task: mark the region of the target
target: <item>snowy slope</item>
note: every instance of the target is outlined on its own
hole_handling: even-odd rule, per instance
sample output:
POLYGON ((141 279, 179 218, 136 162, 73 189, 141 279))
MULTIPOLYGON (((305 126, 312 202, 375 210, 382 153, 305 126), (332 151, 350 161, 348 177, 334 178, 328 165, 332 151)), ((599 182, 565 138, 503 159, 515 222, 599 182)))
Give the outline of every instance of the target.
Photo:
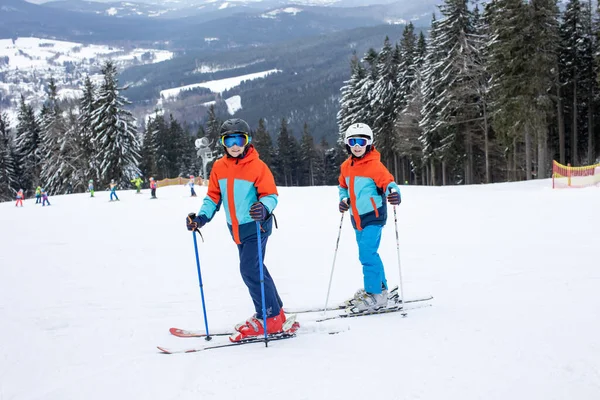
MULTIPOLYGON (((50 197, 53 206, 43 208, 29 200, 18 210, 11 202, 0 205, 0 400, 213 399, 487 399, 600 399, 600 269, 598 261, 600 189, 552 191, 548 180, 540 182, 467 187, 403 187, 403 203, 398 211, 405 295, 433 294, 432 307, 413 310, 405 319, 396 314, 358 318, 326 325, 348 330, 333 336, 314 332, 265 346, 253 345, 201 353, 166 356, 158 353, 155 345, 176 347, 205 344, 202 339, 181 339, 168 335, 169 326, 203 329, 202 313, 191 234, 184 229, 184 215, 199 208, 202 198, 189 198, 185 187, 158 188, 159 200, 149 200, 149 193, 120 192, 121 202, 108 203, 108 192, 99 192, 93 200, 84 195, 50 197)), ((266 260, 287 308, 324 304, 339 221, 336 187, 280 188, 279 225, 268 245, 266 260)), ((251 302, 238 272, 236 247, 230 239, 222 212, 203 231, 206 242, 199 244, 210 329, 227 329, 252 314, 251 302)), ((352 295, 362 282, 352 228, 345 220, 331 294, 334 303, 352 295)), ((385 228, 380 250, 391 285, 398 282, 393 218, 385 228)), ((307 330, 317 330, 316 315, 300 315, 300 321, 307 330)))

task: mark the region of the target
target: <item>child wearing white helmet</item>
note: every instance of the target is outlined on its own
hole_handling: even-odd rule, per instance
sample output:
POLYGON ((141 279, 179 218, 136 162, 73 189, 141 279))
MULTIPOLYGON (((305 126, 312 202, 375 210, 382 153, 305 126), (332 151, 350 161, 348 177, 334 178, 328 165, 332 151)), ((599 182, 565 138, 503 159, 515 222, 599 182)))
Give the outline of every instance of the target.
POLYGON ((375 311, 387 307, 387 283, 383 264, 378 252, 383 227, 387 218, 387 206, 386 201, 395 206, 399 205, 401 201, 399 188, 392 175, 380 160, 380 154, 373 146, 373 133, 368 125, 361 123, 354 123, 346 130, 344 142, 350 157, 342 163, 339 179, 339 208, 340 212, 350 211, 351 221, 354 228, 359 251, 359 259, 363 267, 364 288, 357 291, 354 297, 346 303, 350 306, 349 312, 375 311))

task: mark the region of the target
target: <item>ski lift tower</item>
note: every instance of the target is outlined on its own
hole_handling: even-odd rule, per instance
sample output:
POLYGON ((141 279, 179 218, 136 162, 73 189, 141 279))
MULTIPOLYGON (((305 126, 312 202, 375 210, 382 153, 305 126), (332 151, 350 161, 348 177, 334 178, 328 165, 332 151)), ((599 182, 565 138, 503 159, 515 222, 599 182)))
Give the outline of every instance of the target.
POLYGON ((202 176, 203 180, 207 180, 207 173, 206 168, 208 163, 212 161, 214 158, 213 152, 210 149, 210 142, 207 137, 203 137, 196 140, 195 142, 195 146, 197 150, 197 156, 202 158, 203 172, 202 176))

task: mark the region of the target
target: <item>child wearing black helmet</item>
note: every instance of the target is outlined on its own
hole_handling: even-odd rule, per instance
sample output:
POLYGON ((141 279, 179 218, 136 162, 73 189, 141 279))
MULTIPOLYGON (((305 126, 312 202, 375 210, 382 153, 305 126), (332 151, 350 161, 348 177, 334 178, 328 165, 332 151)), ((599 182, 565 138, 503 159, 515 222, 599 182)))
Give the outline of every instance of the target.
POLYGON ((230 336, 232 343, 250 338, 263 336, 266 328, 268 335, 297 329, 298 325, 293 323, 293 319, 287 320, 282 308, 282 304, 273 279, 264 265, 264 292, 267 315, 263 315, 259 267, 258 246, 260 245, 264 261, 268 238, 272 230, 272 214, 278 202, 278 193, 272 173, 266 164, 260 160, 258 153, 251 143, 250 128, 243 119, 231 119, 224 122, 220 131, 220 142, 225 150, 225 155, 215 162, 210 173, 207 195, 198 214, 189 214, 186 220, 187 229, 191 231, 200 228, 210 221, 222 205, 225 210, 227 224, 233 239, 238 248, 242 278, 250 293, 256 313, 243 323, 235 326, 235 333, 230 336), (262 241, 258 244, 257 221, 260 225, 262 241))

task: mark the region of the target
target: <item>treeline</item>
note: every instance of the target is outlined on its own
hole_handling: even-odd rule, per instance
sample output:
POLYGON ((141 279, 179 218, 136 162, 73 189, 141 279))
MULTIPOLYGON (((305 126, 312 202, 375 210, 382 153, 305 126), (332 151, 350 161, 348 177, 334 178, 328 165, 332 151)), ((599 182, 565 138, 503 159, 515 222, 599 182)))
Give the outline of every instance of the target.
POLYGON ((94 180, 97 190, 107 187, 112 179, 121 185, 128 185, 130 180, 140 172, 138 167, 141 149, 135 117, 125 108, 129 103, 122 95, 118 84, 116 67, 111 61, 102 66, 103 82, 96 88, 89 78, 85 78, 82 98, 75 104, 64 108, 59 104, 56 84, 52 78, 47 85, 47 99, 38 113, 21 97, 16 126, 11 128, 6 114, 0 114, 0 200, 10 199, 19 188, 25 189, 26 195, 31 195, 35 187, 40 186, 46 189, 49 194, 84 191, 89 180, 94 180))
MULTIPOLYGON (((113 179, 123 188, 131 187, 131 180, 138 175, 146 180, 151 176, 158 180, 180 176, 201 175, 202 164, 196 153, 194 142, 197 138, 208 137, 215 159, 224 154, 218 141, 221 123, 230 115, 217 115, 214 105, 210 107, 206 123, 194 132, 171 115, 166 116, 158 112, 151 116, 138 132, 138 123, 127 109, 129 104, 118 85, 117 72, 113 62, 108 62, 102 67, 103 83, 96 88, 88 77, 85 81, 82 98, 72 103, 59 103, 57 96, 57 86, 52 78, 48 84, 46 99, 39 113, 21 98, 16 127, 11 127, 6 114, 0 114, 0 200, 11 200, 19 189, 24 189, 27 195, 32 195, 36 186, 44 187, 50 194, 76 193, 85 191, 89 180, 93 180, 97 190, 104 190, 113 179)), ((295 139, 283 117, 274 141, 261 118, 253 135, 253 142, 262 158, 272 170, 279 185, 320 185, 336 183, 338 168, 345 152, 336 145, 331 146, 324 140, 316 144, 306 123, 300 142, 295 139)))
POLYGON ((407 25, 399 42, 394 44, 387 37, 380 51, 371 49, 360 60, 355 57, 351 64, 351 77, 342 88, 338 123, 340 136, 352 122, 365 122, 373 127, 377 146, 384 162, 399 180, 429 185, 492 182, 550 177, 552 159, 574 165, 593 164, 600 153, 598 70, 600 66, 598 42, 598 10, 593 11, 590 1, 569 0, 563 13, 559 12, 556 0, 491 0, 480 10, 478 6, 470 7, 468 0, 446 0, 440 8, 442 19, 433 19, 429 37, 416 35, 411 24, 407 25))

